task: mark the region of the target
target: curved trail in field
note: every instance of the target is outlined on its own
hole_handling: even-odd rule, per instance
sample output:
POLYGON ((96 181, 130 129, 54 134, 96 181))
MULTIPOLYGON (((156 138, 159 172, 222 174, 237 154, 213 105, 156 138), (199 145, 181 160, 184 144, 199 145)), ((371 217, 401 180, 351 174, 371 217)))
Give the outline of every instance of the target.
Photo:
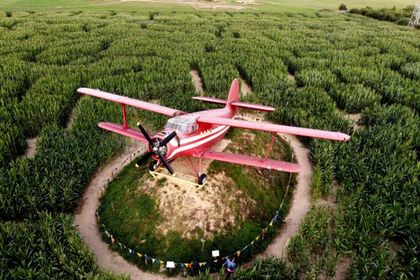
POLYGON ((89 184, 82 197, 80 206, 76 211, 74 219, 74 223, 79 230, 81 236, 94 255, 97 263, 100 268, 105 271, 109 270, 118 275, 122 274, 129 275, 131 279, 142 279, 151 280, 166 279, 167 277, 160 275, 142 271, 135 265, 128 262, 117 252, 111 250, 108 245, 102 240, 101 235, 97 226, 96 213, 100 198, 108 183, 127 165, 139 155, 146 151, 146 147, 138 143, 128 149, 122 154, 115 158, 95 174, 89 184))
MULTIPOLYGON (((147 148, 143 145, 138 143, 136 145, 129 148, 122 154, 114 159, 96 173, 93 177, 83 195, 81 200, 80 205, 75 214, 74 222, 78 229, 82 238, 95 256, 98 266, 103 270, 108 270, 118 274, 123 274, 130 275, 130 279, 144 279, 148 280, 169 279, 165 276, 151 273, 140 270, 137 266, 128 262, 117 252, 113 251, 109 248, 108 244, 103 241, 97 225, 96 212, 100 199, 108 184, 123 168, 131 162, 147 148)), ((302 169, 298 176, 291 207, 289 212, 285 219, 285 223, 279 234, 264 252, 255 258, 262 258, 270 256, 282 257, 288 242, 293 235, 297 233, 299 226, 309 210, 311 206, 311 201, 310 188, 312 180, 312 167, 309 157, 309 150, 298 141, 296 137, 290 136, 283 137, 288 141, 293 150, 298 163, 301 165, 302 169)), ((174 277, 170 279, 178 279, 174 277)))
MULTIPOLYGON (((312 183, 312 164, 310 160, 310 150, 304 146, 295 136, 289 135, 282 135, 283 139, 288 142, 294 153, 295 158, 301 167, 301 169, 297 176, 297 181, 293 195, 289 211, 284 221, 285 222, 277 236, 266 249, 265 251, 257 255, 255 259, 259 259, 273 256, 281 258, 285 256, 286 249, 289 241, 298 231, 300 225, 303 221, 312 205, 310 188, 312 183)), ((242 118, 246 120, 255 121, 261 118, 254 115, 244 115, 242 118)))
POLYGON ((285 219, 285 223, 282 227, 280 232, 264 252, 257 256, 257 259, 269 257, 269 256, 284 257, 289 240, 298 232, 300 224, 302 223, 312 205, 310 188, 312 183, 312 165, 309 158, 310 154, 309 149, 304 147, 300 141, 295 136, 288 135, 284 136, 292 148, 297 161, 301 167, 301 171, 298 173, 297 180, 290 209, 285 219))

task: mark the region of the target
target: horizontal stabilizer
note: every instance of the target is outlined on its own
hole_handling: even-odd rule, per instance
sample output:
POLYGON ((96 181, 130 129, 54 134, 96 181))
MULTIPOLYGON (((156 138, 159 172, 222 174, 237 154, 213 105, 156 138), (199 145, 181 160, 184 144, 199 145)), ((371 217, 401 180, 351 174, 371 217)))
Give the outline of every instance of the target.
POLYGON ((143 135, 139 131, 129 128, 125 128, 121 125, 107 122, 102 122, 98 124, 99 127, 105 130, 107 130, 133 139, 147 143, 149 143, 148 142, 143 135))
POLYGON ((230 104, 237 107, 248 109, 251 109, 260 111, 269 112, 275 111, 275 108, 268 106, 256 104, 235 101, 230 104))
MULTIPOLYGON (((247 103, 238 101, 234 101, 230 103, 230 105, 242 108, 249 109, 257 110, 267 112, 271 112, 275 110, 275 108, 268 106, 256 104, 247 103)), ((209 97, 194 96, 193 99, 215 104, 226 105, 228 101, 220 99, 209 97)))
POLYGON ((226 104, 226 100, 216 98, 208 97, 195 96, 191 98, 194 98, 192 99, 203 101, 208 103, 212 103, 224 105, 226 104))
POLYGON ((204 153, 201 157, 203 158, 216 160, 231 163, 250 166, 259 168, 263 168, 293 173, 296 173, 300 171, 300 167, 298 164, 276 160, 268 159, 239 154, 235 154, 222 152, 217 152, 209 151, 204 153))
POLYGON ((233 119, 212 117, 199 117, 198 122, 229 126, 241 128, 258 130, 272 132, 281 133, 300 136, 316 138, 333 140, 338 141, 348 141, 351 137, 348 135, 340 132, 336 132, 321 130, 281 125, 268 123, 247 121, 233 119))

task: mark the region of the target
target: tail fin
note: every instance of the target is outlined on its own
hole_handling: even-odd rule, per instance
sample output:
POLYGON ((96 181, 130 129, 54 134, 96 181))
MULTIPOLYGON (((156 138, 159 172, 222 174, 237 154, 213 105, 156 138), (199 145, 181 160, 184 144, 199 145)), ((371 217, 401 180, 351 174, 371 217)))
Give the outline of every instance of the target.
POLYGON ((240 95, 240 87, 238 79, 234 79, 231 84, 231 86, 229 92, 227 102, 227 106, 231 104, 230 103, 235 101, 239 101, 240 95))
POLYGON ((232 116, 236 115, 238 112, 238 107, 233 105, 232 103, 236 101, 239 101, 240 93, 240 87, 238 79, 234 79, 231 84, 231 85, 226 103, 225 109, 226 108, 227 108, 232 116))

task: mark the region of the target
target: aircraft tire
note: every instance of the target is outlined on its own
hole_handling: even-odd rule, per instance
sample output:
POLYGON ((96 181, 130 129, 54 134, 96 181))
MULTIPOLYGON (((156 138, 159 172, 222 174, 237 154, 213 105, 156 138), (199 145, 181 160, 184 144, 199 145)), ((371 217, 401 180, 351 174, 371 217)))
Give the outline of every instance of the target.
POLYGON ((157 161, 152 161, 149 166, 149 170, 151 171, 155 171, 158 167, 159 165, 157 161))
POLYGON ((199 185, 203 185, 206 181, 206 176, 207 178, 206 174, 201 174, 198 179, 198 183, 199 185))

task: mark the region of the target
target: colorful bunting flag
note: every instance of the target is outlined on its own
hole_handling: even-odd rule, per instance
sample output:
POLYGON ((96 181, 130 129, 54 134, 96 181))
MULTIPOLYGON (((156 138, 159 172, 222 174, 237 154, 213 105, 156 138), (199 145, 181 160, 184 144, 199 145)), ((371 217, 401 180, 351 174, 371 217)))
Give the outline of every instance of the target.
MULTIPOLYGON (((229 256, 222 257, 216 258, 218 259, 213 259, 213 263, 218 263, 220 259, 221 263, 226 260, 226 259, 235 255, 239 258, 240 254, 250 247, 254 245, 255 241, 257 241, 267 232, 269 227, 275 225, 273 224, 279 220, 279 212, 282 207, 283 203, 281 203, 279 208, 267 227, 263 229, 261 233, 253 240, 248 244, 240 250, 238 250, 233 254, 229 256)), ((128 249, 129 254, 136 253, 139 258, 144 257, 145 264, 148 265, 148 259, 151 259, 152 263, 159 262, 161 270, 166 262, 164 261, 149 257, 145 253, 144 255, 140 253, 134 251, 115 239, 112 234, 107 231, 105 224, 101 223, 100 225, 104 230, 106 236, 111 239, 111 243, 114 244, 115 242, 122 248, 128 249)), ((192 269, 193 267, 193 262, 187 263, 179 263, 171 262, 176 266, 178 263, 181 268, 192 269)), ((196 268, 197 264, 201 268, 207 264, 207 262, 194 262, 196 268)), ((96 216, 99 222, 100 217, 98 212, 96 210, 96 216)), ((209 264, 211 267, 211 260, 209 264)))

